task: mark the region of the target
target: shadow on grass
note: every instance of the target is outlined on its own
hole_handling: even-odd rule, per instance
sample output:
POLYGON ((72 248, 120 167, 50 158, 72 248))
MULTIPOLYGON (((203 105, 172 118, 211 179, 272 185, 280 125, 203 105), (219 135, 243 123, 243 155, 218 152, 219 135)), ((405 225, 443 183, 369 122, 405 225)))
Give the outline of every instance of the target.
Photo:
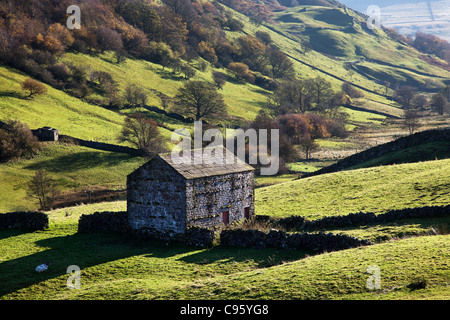
MULTIPOLYGON (((162 258, 184 253, 193 249, 185 246, 175 246, 171 245, 167 246, 164 243, 155 241, 140 241, 129 239, 119 235, 111 234, 93 234, 75 233, 75 234, 64 236, 58 236, 36 241, 35 244, 48 249, 39 252, 3 262, 0 263, 0 297, 31 286, 47 280, 59 277, 67 274, 67 268, 72 265, 76 265, 82 270, 86 268, 121 259, 127 258, 136 255, 147 254, 162 258), (39 264, 50 262, 50 267, 46 272, 38 273, 34 270, 39 264)), ((8 231, 9 237, 14 235, 8 231)))
POLYGON ((27 99, 28 97, 28 96, 23 94, 23 93, 15 91, 6 91, 0 90, 0 97, 9 97, 21 99, 27 99))
MULTIPOLYGON (((201 249, 194 247, 189 247, 181 243, 167 244, 161 241, 145 241, 115 234, 93 233, 76 233, 65 236, 58 236, 36 241, 35 244, 47 249, 42 251, 0 263, 0 297, 54 278, 61 277, 58 292, 65 291, 66 282, 70 275, 67 272, 67 268, 72 265, 78 266, 82 271, 86 268, 138 255, 143 255, 147 257, 163 259, 178 255, 184 255, 178 260, 190 264, 202 265, 214 263, 221 263, 226 264, 235 262, 254 261, 260 267, 268 267, 288 261, 304 258, 305 253, 299 251, 268 249, 264 249, 228 248, 219 246, 207 249, 201 249), (50 265, 48 270, 42 273, 36 273, 35 267, 48 261, 50 265), (186 256, 189 251, 193 253, 186 256)), ((21 234, 19 232, 6 231, 7 237, 21 234)))
POLYGON ((263 268, 281 264, 285 262, 292 261, 304 258, 308 254, 312 254, 308 252, 296 250, 278 249, 267 248, 265 249, 241 248, 237 248, 217 246, 206 250, 203 250, 181 258, 180 261, 202 265, 214 263, 222 260, 226 263, 232 262, 242 262, 250 260, 253 260, 259 268, 263 268))
POLYGON ((26 166, 25 169, 35 170, 44 169, 50 172, 74 172, 85 169, 90 169, 101 166, 102 167, 112 167, 117 166, 123 162, 128 161, 134 156, 122 153, 104 152, 81 152, 78 153, 62 156, 47 160, 42 161, 26 166))

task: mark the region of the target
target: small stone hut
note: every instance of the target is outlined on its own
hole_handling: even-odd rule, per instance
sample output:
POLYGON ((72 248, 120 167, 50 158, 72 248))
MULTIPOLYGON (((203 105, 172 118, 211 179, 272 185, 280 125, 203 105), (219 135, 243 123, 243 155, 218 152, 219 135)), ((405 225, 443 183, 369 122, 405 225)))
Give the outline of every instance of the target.
POLYGON ((60 130, 46 126, 35 130, 32 130, 33 134, 40 140, 38 141, 58 141, 59 139, 59 131, 60 130))
MULTIPOLYGON (((252 217, 254 213, 254 168, 231 154, 234 163, 208 163, 194 164, 194 151, 192 151, 190 161, 179 163, 174 162, 170 154, 164 154, 158 155, 127 176, 127 206, 129 227, 133 230, 151 237, 164 240, 181 240, 188 228, 193 226, 210 228, 252 217)), ((225 148, 218 148, 214 152, 220 152, 224 155, 231 156, 225 148)))

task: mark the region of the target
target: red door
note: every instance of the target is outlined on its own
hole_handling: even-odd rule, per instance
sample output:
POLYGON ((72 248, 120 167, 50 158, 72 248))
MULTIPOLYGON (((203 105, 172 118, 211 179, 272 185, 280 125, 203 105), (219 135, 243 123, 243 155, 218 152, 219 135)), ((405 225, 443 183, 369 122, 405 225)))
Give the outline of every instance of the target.
POLYGON ((222 213, 222 219, 224 224, 228 224, 229 222, 229 211, 225 211, 223 212, 222 213))
POLYGON ((250 219, 250 214, 249 207, 245 207, 244 210, 244 218, 248 220, 250 219))

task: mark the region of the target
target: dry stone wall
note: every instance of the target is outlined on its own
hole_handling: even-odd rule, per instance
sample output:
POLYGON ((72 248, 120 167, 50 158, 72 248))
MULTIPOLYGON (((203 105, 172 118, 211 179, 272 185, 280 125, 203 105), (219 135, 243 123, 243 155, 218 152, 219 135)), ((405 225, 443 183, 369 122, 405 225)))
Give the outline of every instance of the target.
POLYGON ((47 229, 49 224, 48 215, 42 212, 7 212, 9 213, 0 214, 0 229, 19 229, 32 231, 39 230, 43 230, 47 229))

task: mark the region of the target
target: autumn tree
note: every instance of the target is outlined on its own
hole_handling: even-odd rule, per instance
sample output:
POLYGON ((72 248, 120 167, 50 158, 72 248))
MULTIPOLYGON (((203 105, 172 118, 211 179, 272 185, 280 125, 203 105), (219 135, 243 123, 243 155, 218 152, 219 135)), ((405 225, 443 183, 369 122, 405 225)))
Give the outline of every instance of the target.
POLYGON ((225 74, 220 72, 214 71, 213 74, 213 79, 215 84, 217 88, 218 89, 222 89, 226 82, 226 76, 225 74))
POLYGON ((71 32, 67 27, 62 25, 59 23, 54 23, 48 27, 47 33, 57 39, 65 49, 69 47, 73 44, 75 40, 71 32))
POLYGON ((37 153, 39 149, 39 143, 37 138, 32 133, 32 132, 26 124, 16 120, 7 120, 0 129, 0 162, 5 162, 14 159, 31 156, 37 153))
POLYGON ((213 85, 202 81, 190 81, 178 90, 178 94, 176 96, 176 102, 173 110, 187 117, 191 117, 198 121, 202 119, 209 120, 213 120, 222 119, 227 113, 227 107, 222 96, 213 85))
POLYGON ((226 67, 231 71, 232 71, 238 81, 246 81, 250 83, 252 83, 255 81, 255 77, 248 67, 249 66, 244 63, 238 62, 232 62, 226 67))
POLYGON ((146 119, 144 115, 140 113, 137 113, 125 118, 125 122, 118 139, 123 142, 128 142, 135 146, 140 150, 144 152, 145 155, 151 155, 164 152, 166 151, 165 143, 161 134, 160 133, 159 128, 156 122, 150 119, 146 119))
POLYGON ((101 52, 108 51, 115 51, 120 50, 123 48, 123 44, 121 35, 116 31, 108 28, 104 26, 100 26, 97 30, 96 35, 97 33, 97 36, 98 46, 101 52))
POLYGON ((45 210, 49 210, 53 209, 54 202, 57 196, 60 192, 57 182, 50 176, 46 170, 41 169, 36 171, 33 177, 28 185, 28 195, 39 200, 40 209, 45 210))
POLYGON ((28 97, 32 97, 34 95, 42 95, 46 93, 47 89, 45 85, 40 82, 30 78, 26 78, 28 79, 25 79, 21 86, 23 91, 28 91, 29 93, 28 97))
POLYGON ((207 42, 203 41, 201 41, 197 46, 197 51, 201 57, 213 64, 217 63, 218 59, 216 54, 214 48, 210 46, 207 42))
POLYGON ((171 64, 175 58, 175 56, 172 50, 169 45, 163 42, 159 42, 151 41, 148 46, 146 50, 145 58, 150 61, 162 65, 163 69, 171 64))
POLYGON ((142 1, 131 1, 122 6, 119 12, 124 19, 129 23, 135 27, 143 31, 151 41, 157 41, 157 42, 162 40, 163 34, 161 18, 155 8, 149 4, 142 1))
POLYGON ((295 144, 299 144, 302 139, 309 137, 312 139, 323 138, 327 138, 331 136, 327 128, 327 122, 321 117, 315 114, 309 113, 307 114, 288 114, 277 117, 278 124, 280 129, 288 138, 291 142, 295 144))
POLYGON ((140 88, 132 85, 128 85, 125 90, 124 96, 125 100, 128 104, 131 107, 142 106, 146 104, 147 100, 147 96, 143 89, 140 88))
POLYGON ((246 35, 238 38, 238 42, 240 50, 240 54, 242 58, 242 62, 248 65, 252 70, 259 71, 263 71, 265 67, 266 63, 266 56, 265 54, 266 50, 266 46, 257 38, 251 35, 246 35))

